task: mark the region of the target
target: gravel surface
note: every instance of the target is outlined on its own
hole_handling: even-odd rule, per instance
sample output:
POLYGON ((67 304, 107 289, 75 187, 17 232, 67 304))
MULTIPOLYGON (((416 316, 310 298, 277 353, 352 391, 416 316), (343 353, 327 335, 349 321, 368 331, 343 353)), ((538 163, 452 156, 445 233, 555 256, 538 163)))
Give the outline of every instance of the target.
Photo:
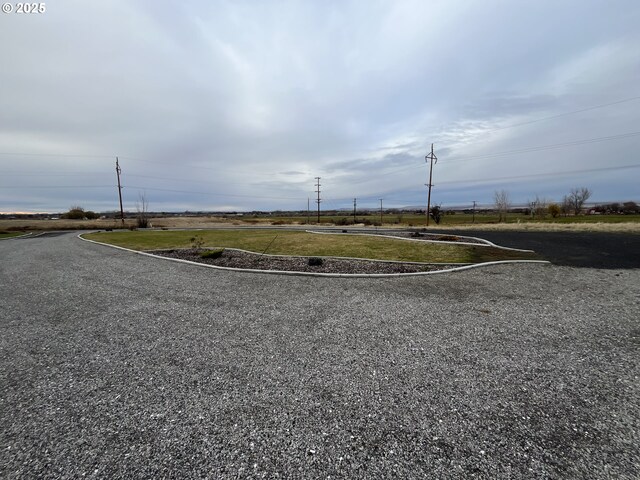
POLYGON ((534 264, 496 266, 443 275, 381 279, 296 277, 220 271, 155 259, 84 242, 70 234, 0 242, 0 478, 354 478, 640 478, 638 358, 640 330, 640 270, 596 270, 534 264))
POLYGON ((262 255, 249 252, 231 249, 225 249, 221 257, 217 258, 204 258, 200 256, 200 251, 193 249, 177 249, 173 250, 156 250, 148 252, 157 255, 223 267, 262 270, 291 271, 314 273, 361 274, 387 274, 423 272, 443 270, 461 266, 460 264, 449 264, 431 265, 411 263, 385 262, 335 258, 322 258, 322 265, 309 265, 309 257, 301 257, 262 255))

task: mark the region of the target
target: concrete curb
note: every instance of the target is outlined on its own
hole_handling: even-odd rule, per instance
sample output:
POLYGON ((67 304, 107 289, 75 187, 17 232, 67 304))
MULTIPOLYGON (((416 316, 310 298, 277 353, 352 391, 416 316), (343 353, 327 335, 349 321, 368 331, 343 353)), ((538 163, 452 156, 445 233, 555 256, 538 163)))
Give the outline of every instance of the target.
POLYGON ((211 265, 202 263, 179 259, 175 259, 138 251, 83 238, 81 232, 77 237, 84 241, 133 253, 149 257, 216 269, 229 271, 298 276, 325 277, 362 278, 384 278, 395 277, 418 276, 455 272, 485 266, 505 264, 530 263, 545 264, 551 264, 547 261, 535 260, 513 260, 489 262, 461 266, 449 269, 427 272, 402 273, 384 274, 345 274, 323 273, 271 270, 249 269, 244 269, 211 265))

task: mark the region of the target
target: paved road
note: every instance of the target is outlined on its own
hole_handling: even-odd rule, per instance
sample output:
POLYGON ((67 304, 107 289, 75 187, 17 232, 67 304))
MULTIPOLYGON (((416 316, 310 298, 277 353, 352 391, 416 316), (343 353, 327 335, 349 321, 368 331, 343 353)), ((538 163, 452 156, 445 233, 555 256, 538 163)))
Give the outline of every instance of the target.
POLYGON ((453 230, 445 232, 455 234, 481 237, 500 245, 533 250, 539 253, 546 259, 557 265, 561 265, 588 268, 618 269, 625 268, 640 268, 640 235, 627 233, 565 232, 540 232, 486 231, 453 230))
POLYGON ((638 358, 640 327, 640 270, 595 270, 543 265, 498 266, 444 275, 395 279, 333 279, 234 273, 149 258, 80 241, 70 233, 0 243, 0 478, 439 478, 636 478, 640 477, 638 358))

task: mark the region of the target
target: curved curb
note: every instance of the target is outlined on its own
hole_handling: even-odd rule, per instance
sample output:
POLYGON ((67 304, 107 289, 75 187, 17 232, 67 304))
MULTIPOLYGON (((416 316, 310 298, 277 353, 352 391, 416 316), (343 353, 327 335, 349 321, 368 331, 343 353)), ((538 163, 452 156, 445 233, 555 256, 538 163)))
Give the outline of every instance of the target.
POLYGON ((400 240, 417 242, 445 244, 484 247, 492 247, 512 251, 527 253, 536 253, 532 250, 522 249, 501 246, 482 238, 460 235, 455 235, 461 238, 473 239, 482 243, 447 241, 400 237, 391 235, 364 233, 348 233, 324 232, 309 230, 305 230, 306 233, 329 235, 341 235, 364 236, 379 237, 400 240))
POLYGON ((530 263, 545 264, 551 264, 547 261, 537 260, 512 260, 488 262, 461 266, 453 268, 428 272, 399 273, 385 274, 346 274, 287 271, 272 270, 246 269, 216 266, 187 260, 170 258, 139 251, 83 238, 82 234, 78 234, 78 238, 84 241, 133 253, 154 258, 221 270, 240 272, 298 276, 325 277, 362 278, 384 278, 429 275, 461 271, 479 267, 504 264, 530 263))

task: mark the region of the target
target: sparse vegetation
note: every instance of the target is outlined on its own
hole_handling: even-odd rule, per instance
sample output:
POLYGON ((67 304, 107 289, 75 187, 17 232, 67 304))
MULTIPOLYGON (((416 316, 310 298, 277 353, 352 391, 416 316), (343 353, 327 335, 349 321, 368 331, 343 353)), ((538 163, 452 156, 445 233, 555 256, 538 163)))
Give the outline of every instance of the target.
POLYGON ((554 219, 558 217, 559 216, 561 212, 561 208, 558 204, 554 203, 551 203, 547 208, 548 212, 554 219))
POLYGON ((204 244, 204 240, 201 235, 196 235, 190 238, 191 246, 193 248, 197 250, 201 250, 204 244))
POLYGON ((431 217, 435 222, 436 224, 440 224, 443 215, 443 211, 439 205, 434 205, 436 206, 431 207, 429 212, 431 217))
POLYGON ((93 220, 98 218, 98 216, 95 212, 91 211, 85 211, 83 207, 77 206, 72 206, 67 213, 62 214, 60 218, 72 220, 93 220))
POLYGON ((511 204, 509 194, 506 190, 494 191, 494 201, 495 207, 499 215, 498 221, 501 222, 506 221, 508 212, 510 208, 511 204))
POLYGON ((567 201, 569 204, 575 215, 580 215, 585 202, 591 197, 592 193, 587 187, 581 187, 572 189, 568 197, 566 197, 567 201))
POLYGON ((217 249, 211 249, 200 252, 199 254, 201 258, 212 259, 218 258, 222 256, 224 252, 224 248, 221 248, 217 249))
POLYGON ((148 202, 145 193, 139 193, 139 198, 136 204, 137 215, 136 222, 138 228, 148 228, 149 224, 148 213, 148 202))

